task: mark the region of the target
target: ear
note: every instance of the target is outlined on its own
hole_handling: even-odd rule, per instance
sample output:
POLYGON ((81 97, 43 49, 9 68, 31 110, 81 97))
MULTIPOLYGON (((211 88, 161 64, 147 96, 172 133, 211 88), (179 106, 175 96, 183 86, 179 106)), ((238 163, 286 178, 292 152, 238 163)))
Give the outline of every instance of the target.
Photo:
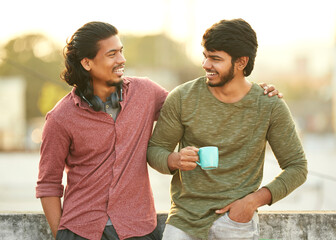
POLYGON ((88 58, 84 58, 81 60, 81 64, 85 70, 90 71, 91 70, 90 61, 88 58))
POLYGON ((249 58, 250 57, 244 56, 243 57, 239 57, 236 61, 236 65, 238 70, 243 71, 247 64, 248 64, 249 58))

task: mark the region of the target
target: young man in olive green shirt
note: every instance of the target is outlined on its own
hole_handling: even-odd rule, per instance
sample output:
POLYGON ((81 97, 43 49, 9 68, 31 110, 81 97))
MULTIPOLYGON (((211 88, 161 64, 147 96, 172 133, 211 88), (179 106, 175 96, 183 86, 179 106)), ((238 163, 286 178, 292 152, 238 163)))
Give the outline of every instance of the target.
POLYGON ((173 90, 169 95, 163 107, 148 148, 147 156, 149 164, 161 173, 172 174, 171 191, 172 202, 163 239, 259 239, 258 218, 256 212, 258 207, 268 204, 272 204, 285 197, 305 181, 307 173, 307 161, 290 112, 284 101, 278 98, 269 98, 263 94, 263 90, 256 84, 245 79, 252 72, 258 44, 255 32, 248 23, 241 19, 223 20, 209 28, 203 36, 204 58, 202 65, 206 72, 206 76, 186 83, 173 90), (260 188, 262 180, 266 141, 268 141, 282 170, 281 174, 268 184, 260 188), (199 148, 206 146, 217 146, 219 150, 219 161, 218 168, 213 170, 203 170, 197 165, 199 148), (178 142, 180 151, 173 152, 178 142))

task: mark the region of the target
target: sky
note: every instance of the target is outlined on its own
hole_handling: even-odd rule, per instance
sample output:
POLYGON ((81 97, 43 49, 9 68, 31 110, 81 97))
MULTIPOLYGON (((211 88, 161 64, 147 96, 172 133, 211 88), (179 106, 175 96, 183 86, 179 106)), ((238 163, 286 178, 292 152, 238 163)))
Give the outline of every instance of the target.
POLYGON ((81 1, 75 0, 71 1, 59 0, 55 1, 35 0, 28 1, 20 0, 7 1, 1 5, 0 24, 0 45, 15 37, 31 32, 38 33, 43 33, 52 38, 63 47, 66 40, 80 27, 88 21, 104 21, 116 26, 121 34, 135 34, 140 35, 165 33, 174 39, 185 44, 186 50, 194 61, 199 62, 202 56, 201 39, 203 32, 214 23, 222 19, 242 18, 249 22, 257 33, 259 45, 258 53, 262 63, 272 62, 279 67, 288 67, 290 57, 303 55, 309 57, 313 69, 324 72, 330 67, 332 55, 331 50, 336 41, 336 0, 321 0, 317 1, 305 0, 242 0, 238 1, 216 0, 123 0, 116 1, 110 0, 81 1))

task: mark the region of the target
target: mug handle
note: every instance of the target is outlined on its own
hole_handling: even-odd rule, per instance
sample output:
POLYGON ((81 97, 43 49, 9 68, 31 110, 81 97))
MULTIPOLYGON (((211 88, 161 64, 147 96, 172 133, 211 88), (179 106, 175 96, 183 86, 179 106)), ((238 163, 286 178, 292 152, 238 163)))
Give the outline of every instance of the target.
MULTIPOLYGON (((197 162, 196 160, 196 164, 200 166, 201 167, 202 167, 200 162, 200 158, 197 162)), ((198 151, 198 156, 200 156, 200 152, 201 150, 198 151)))

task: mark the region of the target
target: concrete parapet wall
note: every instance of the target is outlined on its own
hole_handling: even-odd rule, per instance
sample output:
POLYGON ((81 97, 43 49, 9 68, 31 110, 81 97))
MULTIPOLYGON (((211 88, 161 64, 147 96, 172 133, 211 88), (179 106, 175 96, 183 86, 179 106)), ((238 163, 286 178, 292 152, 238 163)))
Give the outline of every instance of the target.
MULTIPOLYGON (((314 211, 310 212, 285 212, 260 212, 259 215, 260 221, 261 239, 305 240, 336 240, 336 211, 328 211, 318 212, 314 211)), ((52 240, 53 238, 47 222, 43 214, 44 213, 0 213, 0 240, 52 240)), ((167 213, 158 213, 158 223, 161 233, 163 232, 165 225, 165 221, 167 217, 167 213)))

